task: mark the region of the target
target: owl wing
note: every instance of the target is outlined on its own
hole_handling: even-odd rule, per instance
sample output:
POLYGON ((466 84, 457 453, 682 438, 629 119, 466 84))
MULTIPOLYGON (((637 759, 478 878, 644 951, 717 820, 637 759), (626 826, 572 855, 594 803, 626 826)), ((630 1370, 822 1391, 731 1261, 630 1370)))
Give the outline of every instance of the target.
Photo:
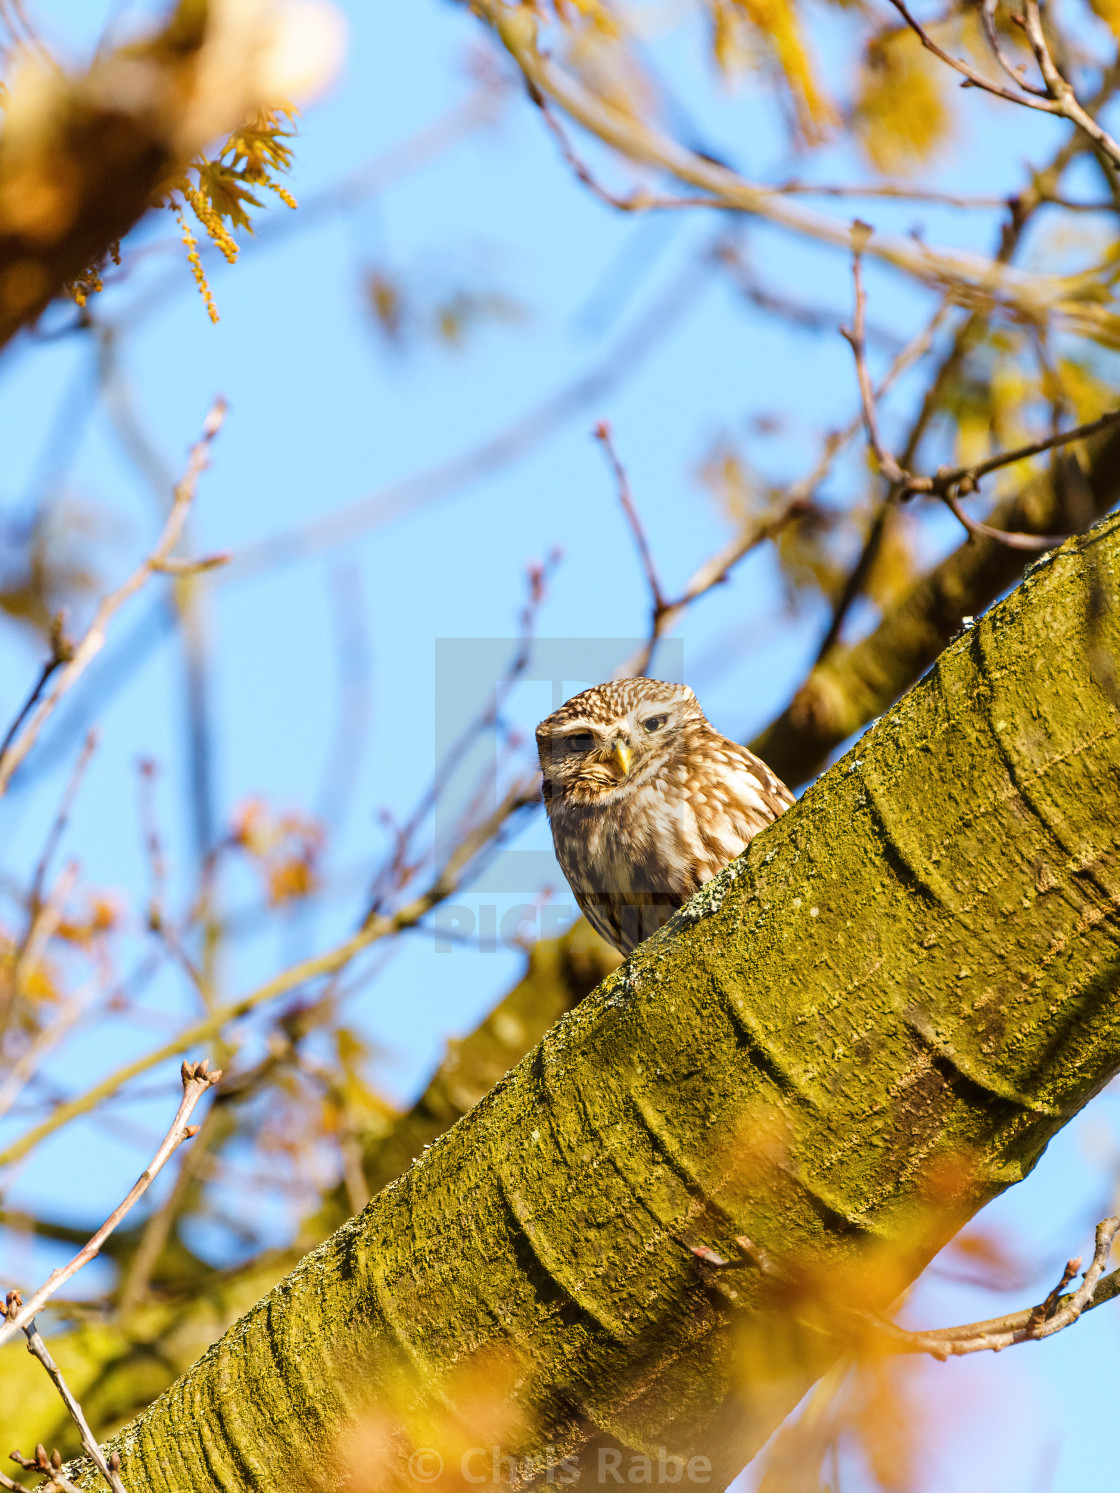
POLYGON ((796 800, 785 785, 748 749, 710 730, 695 751, 688 786, 688 799, 694 825, 696 885, 704 883, 743 852, 753 836, 770 824, 796 800))

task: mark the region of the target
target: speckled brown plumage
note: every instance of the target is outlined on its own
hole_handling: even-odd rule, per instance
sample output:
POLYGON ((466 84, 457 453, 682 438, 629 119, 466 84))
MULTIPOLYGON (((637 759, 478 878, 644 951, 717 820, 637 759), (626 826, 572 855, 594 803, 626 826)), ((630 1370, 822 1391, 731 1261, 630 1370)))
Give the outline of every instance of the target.
POLYGON ((712 728, 689 687, 646 679, 625 679, 605 683, 571 698, 537 727, 537 741, 556 855, 583 912, 603 937, 626 954, 663 923, 702 885, 744 850, 750 839, 794 802, 789 790, 756 756, 712 728))

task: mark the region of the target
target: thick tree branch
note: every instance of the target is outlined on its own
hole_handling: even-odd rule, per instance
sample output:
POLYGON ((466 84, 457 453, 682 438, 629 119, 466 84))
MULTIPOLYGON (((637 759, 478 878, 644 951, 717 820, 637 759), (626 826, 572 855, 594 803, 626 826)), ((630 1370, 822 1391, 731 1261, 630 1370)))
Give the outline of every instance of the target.
MULTIPOLYGON (((1113 520, 1036 566, 1024 586, 945 652, 936 672, 873 728, 855 751, 570 1015, 479 1105, 261 1303, 118 1440, 128 1488, 183 1490, 218 1481, 278 1490, 315 1467, 340 1467, 342 1432, 369 1417, 385 1453, 376 1485, 404 1482, 413 1448, 454 1448, 471 1436, 471 1377, 513 1357, 501 1394, 519 1417, 506 1438, 520 1484, 543 1481, 548 1465, 610 1443, 711 1457, 713 1485, 735 1472, 838 1349, 827 1335, 799 1331, 776 1282, 760 1271, 713 1278, 692 1252, 700 1243, 726 1255, 742 1235, 787 1272, 814 1265, 821 1276, 863 1282, 851 1305, 879 1314, 972 1213, 1031 1169, 1049 1140, 1120 1068, 1120 871, 1120 724, 1089 657, 1087 615, 1095 586, 1115 600, 1120 580, 1120 520, 1113 520)), ((1103 647, 1120 647, 1120 613, 1110 605, 1097 624, 1103 647)))

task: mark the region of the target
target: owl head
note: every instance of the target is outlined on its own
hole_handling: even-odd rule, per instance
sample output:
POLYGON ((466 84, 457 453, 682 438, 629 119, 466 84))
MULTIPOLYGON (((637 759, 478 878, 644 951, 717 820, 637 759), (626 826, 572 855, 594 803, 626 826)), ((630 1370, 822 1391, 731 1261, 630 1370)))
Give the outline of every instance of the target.
POLYGON ((598 803, 635 786, 664 768, 679 748, 682 736, 705 719, 693 691, 686 686, 643 678, 609 681, 574 696, 537 726, 536 736, 547 804, 562 796, 579 803, 598 803))

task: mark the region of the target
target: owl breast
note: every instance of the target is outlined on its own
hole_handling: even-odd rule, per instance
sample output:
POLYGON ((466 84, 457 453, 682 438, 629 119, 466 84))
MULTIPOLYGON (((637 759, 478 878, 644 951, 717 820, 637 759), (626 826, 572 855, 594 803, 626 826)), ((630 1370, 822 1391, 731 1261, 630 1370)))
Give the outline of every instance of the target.
POLYGON ((690 799, 670 778, 643 783, 622 799, 599 808, 559 800, 550 807, 556 855, 584 914, 603 937, 626 953, 664 924, 707 880, 745 848, 750 833, 738 833, 729 818, 714 834, 705 834, 690 799))

